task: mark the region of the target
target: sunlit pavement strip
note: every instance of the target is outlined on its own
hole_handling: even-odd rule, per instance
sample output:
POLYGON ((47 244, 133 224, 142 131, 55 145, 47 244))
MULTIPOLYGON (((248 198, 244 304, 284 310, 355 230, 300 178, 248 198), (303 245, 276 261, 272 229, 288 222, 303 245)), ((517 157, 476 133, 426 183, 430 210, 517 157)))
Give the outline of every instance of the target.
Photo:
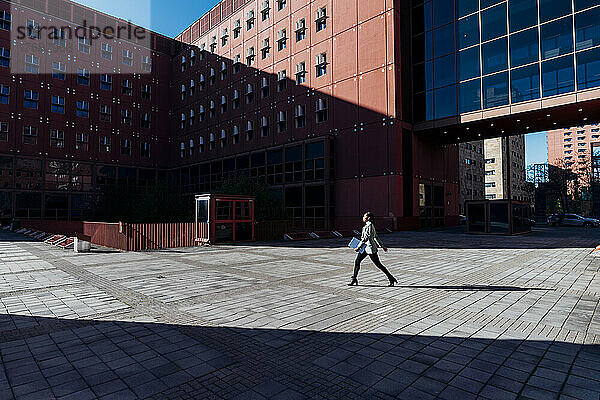
POLYGON ((476 399, 600 399, 600 257, 589 254, 600 242, 600 229, 539 229, 530 235, 515 237, 470 236, 456 231, 396 233, 382 236, 391 251, 380 256, 400 282, 396 288, 387 287, 385 277, 365 259, 357 287, 348 287, 354 255, 345 246, 347 239, 170 250, 144 253, 120 253, 103 249, 87 254, 64 251, 8 233, 0 233, 0 399, 104 398, 209 399, 338 399, 476 399))

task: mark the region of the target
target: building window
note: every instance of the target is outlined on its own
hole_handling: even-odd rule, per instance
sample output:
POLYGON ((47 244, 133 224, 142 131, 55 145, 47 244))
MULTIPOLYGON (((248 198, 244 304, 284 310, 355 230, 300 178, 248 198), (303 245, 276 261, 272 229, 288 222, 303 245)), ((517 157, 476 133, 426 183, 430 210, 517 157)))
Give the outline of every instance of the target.
POLYGON ((283 71, 278 72, 277 80, 278 84, 278 92, 280 92, 285 91, 287 87, 287 83, 286 70, 281 70, 283 71))
POLYGON ((239 142, 239 128, 237 125, 233 127, 232 138, 233 145, 234 144, 238 144, 239 142))
POLYGON ((200 91, 204 90, 205 86, 205 78, 203 74, 200 74, 199 79, 199 87, 200 91))
POLYGON ((124 79, 122 82, 122 94, 132 96, 132 81, 128 79, 124 79))
POLYGON ((100 86, 102 90, 112 91, 112 76, 108 74, 101 74, 100 77, 100 81, 101 85, 100 86))
POLYGON ((269 80, 267 77, 263 77, 262 79, 261 88, 261 97, 264 98, 268 97, 270 93, 269 86, 269 80))
POLYGON ((215 136, 212 132, 209 136, 209 150, 214 150, 216 147, 215 136))
POLYGON ((287 36, 286 29, 283 29, 278 32, 277 45, 278 43, 278 51, 281 51, 285 49, 287 45, 287 36))
POLYGON ((497 195, 496 197, 496 194, 490 194, 485 196, 486 199, 491 200, 496 199, 497 195))
POLYGON ((85 101, 77 101, 77 106, 76 115, 79 117, 83 117, 87 118, 89 115, 89 102, 85 101))
POLYGON ((216 112, 215 103, 212 99, 209 104, 209 116, 210 118, 214 118, 216 116, 216 112))
POLYGON ((199 145, 198 148, 199 153, 203 153, 204 151, 204 139, 203 137, 199 137, 198 142, 199 145))
POLYGON ((217 38, 218 37, 214 36, 212 37, 211 38, 210 46, 210 50, 213 54, 216 50, 217 46, 217 38))
POLYGON ((239 92, 236 88, 233 93, 232 105, 233 109, 238 109, 240 106, 239 92))
POLYGON ((255 11, 252 10, 248 11, 246 20, 247 28, 248 31, 252 29, 254 27, 255 21, 254 12, 255 11))
POLYGON ((278 116, 278 122, 277 127, 278 133, 283 133, 287 131, 287 112, 285 111, 279 111, 278 116))
POLYGON ((150 114, 146 112, 142 114, 141 123, 142 128, 149 128, 151 127, 150 114))
POLYGON ((485 175, 488 176, 496 175, 495 174, 495 170, 487 170, 486 172, 485 170, 485 175))
POLYGON ((252 104, 254 100, 254 95, 253 86, 252 84, 248 84, 247 87, 246 100, 246 104, 252 104))
POLYGON ((316 13, 316 21, 315 19, 316 25, 316 32, 318 32, 325 29, 327 25, 326 20, 327 22, 327 16, 326 7, 321 7, 323 8, 318 9, 316 13))
POLYGON ((60 28, 54 28, 52 37, 54 45, 55 45, 59 47, 66 47, 66 42, 64 29, 60 28))
POLYGON ((261 136, 264 137, 268 136, 270 132, 269 119, 265 116, 264 115, 261 119, 261 136))
POLYGON ((189 116, 189 125, 192 126, 194 125, 195 121, 195 113, 193 109, 190 109, 189 116))
POLYGON ((238 19, 234 21, 233 34, 233 38, 235 39, 239 38, 241 31, 241 23, 240 19, 238 19))
POLYGON ((186 60, 185 56, 181 56, 181 70, 183 73, 186 69, 186 60))
POLYGON ((37 74, 39 71, 39 57, 36 57, 32 55, 26 55, 25 64, 25 69, 27 73, 32 73, 37 74))
POLYGON ((88 151, 88 147, 89 145, 88 141, 89 137, 87 133, 77 133, 76 136, 75 145, 75 149, 79 151, 88 151))
POLYGON ((306 82, 306 67, 305 62, 300 62, 296 64, 296 84, 300 85, 306 82))
POLYGON ((10 88, 9 86, 5 85, 0 85, 0 104, 9 104, 10 88))
POLYGON ((287 4, 287 0, 277 0, 278 6, 278 11, 279 11, 283 10, 286 6, 287 4))
POLYGON ((185 129, 186 125, 186 115, 185 113, 181 113, 180 128, 181 129, 185 129))
POLYGON ((8 123, 6 122, 0 122, 0 141, 7 142, 8 140, 8 123))
POLYGON ((305 107, 304 105, 298 105, 296 106, 295 115, 295 124, 296 128, 302 128, 306 126, 306 122, 305 107))
POLYGON ((55 148, 64 148, 64 131, 55 129, 50 130, 50 147, 55 148))
POLYGON ((52 65, 52 78, 61 80, 65 80, 66 68, 65 64, 60 62, 53 62, 52 65))
POLYGON ((0 47, 0 66, 5 67, 9 67, 10 65, 10 49, 4 48, 5 47, 0 47))
POLYGON ((149 100, 151 99, 151 86, 148 84, 144 84, 142 87, 141 97, 144 99, 149 100))
POLYGON ((227 77, 227 66, 225 62, 223 61, 221 64, 221 69, 220 73, 221 75, 221 79, 222 81, 226 79, 227 77))
POLYGON ((27 36, 32 39, 39 39, 40 31, 40 25, 33 20, 28 19, 27 22, 27 36))
POLYGON ((200 122, 204 121, 205 117, 205 112, 204 107, 205 106, 201 105, 199 107, 199 120, 200 122))
POLYGON ((215 84, 216 82, 216 74, 215 69, 211 67, 210 70, 209 79, 209 83, 211 86, 215 84))
POLYGON ((23 143, 25 144, 29 144, 33 145, 37 144, 37 127, 31 126, 25 126, 23 129, 23 143))
MULTIPOLYGON (((190 65, 192 68, 195 64, 196 60, 196 54, 194 49, 191 49, 190 52, 190 65)), ((202 57, 202 53, 201 51, 201 55, 202 57)))
POLYGON ((181 100, 184 100, 186 95, 186 86, 182 84, 181 87, 181 100))
POLYGON ((89 38, 88 40, 85 36, 83 37, 78 38, 78 50, 83 53, 88 54, 90 54, 90 45, 89 38))
POLYGON ((129 139, 121 139, 121 144, 120 151, 121 155, 131 155, 131 143, 129 139))
POLYGON ((226 134, 225 130, 223 130, 221 131, 220 142, 220 147, 223 148, 226 146, 227 142, 226 134))
POLYGON ((495 158, 489 158, 485 159, 485 164, 490 164, 495 163, 495 158))
POLYGON ((11 30, 11 24, 12 18, 10 13, 6 11, 0 11, 0 29, 6 30, 9 31, 11 30))
POLYGON ((108 60, 112 60, 113 50, 113 46, 107 43, 102 43, 101 46, 101 57, 108 60))
POLYGON ((111 138, 109 137, 103 136, 99 138, 99 152, 102 153, 110 153, 111 151, 111 138))
POLYGON ((227 100, 226 96, 223 95, 221 98, 221 114, 225 114, 227 110, 227 100))
POLYGON ((269 57, 270 53, 270 42, 269 38, 265 38, 262 42, 261 52, 263 60, 269 57))
POLYGON ((253 123, 252 121, 248 121, 247 123, 246 136, 246 141, 251 141, 253 138, 253 123))
POLYGON ((111 120, 111 106, 105 105, 101 105, 100 108, 100 112, 99 117, 100 121, 106 122, 110 122, 111 120))
POLYGON ((268 0, 266 0, 262 2, 261 12, 262 16, 262 20, 263 22, 269 19, 270 5, 268 0))
POLYGON ((223 28, 222 30, 221 39, 221 46, 223 47, 227 45, 228 41, 229 33, 228 35, 228 30, 227 28, 223 28))
POLYGON ((316 58, 316 77, 320 77, 327 74, 327 55, 324 51, 324 53, 318 54, 316 58))
POLYGON ((90 82, 90 74, 89 70, 85 69, 78 69, 78 84, 82 85, 89 86, 90 82))
POLYGON ((295 29, 296 37, 296 42, 303 41, 306 37, 306 24, 305 19, 301 19, 296 22, 296 31, 295 29))
POLYGON ((328 107, 327 100, 325 99, 317 99, 316 102, 316 109, 315 107, 316 115, 316 121, 317 123, 321 123, 327 121, 328 117, 328 107))
POLYGON ((121 109, 121 123, 124 125, 132 126, 132 120, 131 113, 132 112, 127 109, 123 109, 122 111, 121 109))
POLYGON ((492 188, 496 187, 496 183, 494 182, 486 182, 485 185, 486 188, 492 188))
POLYGON ((152 70, 152 64, 151 57, 146 55, 145 54, 142 58, 141 62, 142 64, 142 69, 147 72, 151 72, 152 70))
POLYGON ((147 142, 143 142, 141 145, 141 157, 146 158, 150 158, 150 144, 147 142))
POLYGON ((255 54, 254 47, 250 47, 247 51, 247 58, 246 56, 247 62, 247 66, 249 67, 253 65, 254 65, 255 54))
POLYGON ((134 65, 133 64, 133 54, 131 50, 123 50, 122 53, 122 64, 130 66, 134 65))
POLYGON ((60 96, 54 96, 54 94, 51 98, 51 110, 52 112, 64 114, 65 106, 65 98, 60 96))
POLYGON ((30 109, 38 109, 39 93, 31 90, 25 90, 24 93, 24 107, 30 109))

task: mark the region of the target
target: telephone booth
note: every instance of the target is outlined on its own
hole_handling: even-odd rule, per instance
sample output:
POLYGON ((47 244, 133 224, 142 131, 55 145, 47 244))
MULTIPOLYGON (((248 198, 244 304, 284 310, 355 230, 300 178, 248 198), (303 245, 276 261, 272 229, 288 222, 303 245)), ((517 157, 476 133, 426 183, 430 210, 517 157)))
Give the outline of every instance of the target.
POLYGON ((254 241, 254 198, 249 196, 208 194, 195 195, 195 234, 196 242, 200 244, 207 243, 216 243, 250 241, 254 241))

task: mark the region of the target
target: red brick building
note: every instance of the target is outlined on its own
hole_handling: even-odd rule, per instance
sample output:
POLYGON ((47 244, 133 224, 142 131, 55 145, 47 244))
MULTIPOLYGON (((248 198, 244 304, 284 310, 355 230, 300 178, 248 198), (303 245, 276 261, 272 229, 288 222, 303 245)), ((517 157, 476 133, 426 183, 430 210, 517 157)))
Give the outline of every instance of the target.
POLYGON ((67 1, 23 0, 0 4, 6 24, 0 25, 0 48, 10 50, 10 67, 0 67, 0 94, 9 98, 0 102, 0 203, 3 217, 78 219, 85 218, 90 196, 111 183, 146 186, 161 178, 175 184, 185 196, 217 189, 224 180, 241 173, 269 184, 273 196, 279 197, 299 228, 354 227, 365 210, 373 211, 385 225, 397 229, 454 223, 458 212, 458 173, 456 145, 442 145, 424 135, 413 134, 410 53, 400 48, 410 42, 410 5, 389 0, 333 2, 329 0, 222 1, 174 40, 151 32, 147 41, 97 40, 88 45, 75 37, 62 60, 46 50, 63 42, 40 36, 40 52, 35 54, 41 73, 30 73, 36 62, 11 37, 15 26, 36 27, 35 21, 58 21, 77 26, 84 20, 118 29, 128 23, 67 1), (29 73, 12 74, 16 68, 29 73))

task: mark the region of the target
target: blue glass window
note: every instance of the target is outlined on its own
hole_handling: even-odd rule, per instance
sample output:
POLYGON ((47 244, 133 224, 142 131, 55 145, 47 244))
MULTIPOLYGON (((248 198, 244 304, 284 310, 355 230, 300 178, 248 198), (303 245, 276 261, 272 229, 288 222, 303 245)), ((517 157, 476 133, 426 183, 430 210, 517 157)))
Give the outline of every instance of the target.
POLYGON ((538 32, 537 28, 527 30, 518 33, 510 35, 510 47, 511 67, 516 67, 533 62, 538 61, 538 32))
POLYGON ((474 14, 470 16, 458 21, 457 36, 457 41, 459 49, 469 47, 478 43, 479 41, 479 21, 478 14, 474 14))
POLYGON ((598 4, 597 0, 575 0, 574 5, 575 3, 575 11, 580 11, 598 4))
POLYGON ((537 4, 536 0, 509 0, 509 17, 510 31, 513 32, 521 30, 525 28, 533 26, 537 24, 537 4))
POLYGON ((454 24, 450 24, 443 27, 433 30, 433 44, 434 58, 436 58, 450 53, 455 51, 454 42, 455 44, 454 24))
POLYGON ((482 45, 482 53, 483 75, 488 74, 507 69, 508 58, 507 51, 507 38, 503 38, 490 42, 489 42, 482 45))
POLYGON ((600 48, 596 48, 588 51, 578 53, 576 57, 577 61, 577 69, 578 89, 585 89, 600 86, 600 48))
POLYGON ((439 58, 434 61, 434 87, 436 88, 449 85, 456 82, 455 53, 447 56, 439 58))
POLYGON ((574 72, 573 59, 572 55, 567 56, 547 61, 542 63, 542 96, 544 97, 556 95, 572 91, 574 90, 574 72))
POLYGON ((504 0, 481 0, 481 9, 483 9, 491 6, 504 0))
POLYGON ((452 1, 444 0, 432 0, 433 18, 433 23, 435 27, 448 23, 454 20, 454 7, 452 1))
POLYGON ((508 104, 508 72, 503 72, 501 73, 489 76, 483 78, 483 86, 482 91, 484 99, 484 108, 488 108, 500 106, 508 104))
POLYGON ((478 0, 456 0, 456 3, 457 15, 459 18, 472 13, 478 10, 479 7, 478 0))
POLYGON ((428 61, 428 62, 416 65, 415 64, 414 71, 414 92, 419 92, 431 89, 433 88, 433 61, 428 61))
POLYGON ((479 45, 466 50, 460 51, 458 57, 458 79, 462 81, 479 76, 480 70, 479 45))
POLYGON ((539 68, 538 63, 517 69, 511 71, 511 98, 513 103, 514 103, 536 99, 540 97, 539 84, 540 79, 539 68))
POLYGON ((416 121, 433 120, 433 91, 427 91, 429 92, 416 94, 414 97, 414 117, 416 121))
POLYGON ((417 34, 423 32, 432 28, 431 3, 426 3, 413 9, 413 34, 417 34))
POLYGON ((570 16, 541 26, 541 37, 542 59, 546 59, 555 57, 569 53, 573 51, 573 42, 572 21, 570 16))
POLYGON ((457 114, 456 101, 457 103, 456 94, 456 85, 452 85, 441 89, 437 89, 434 91, 435 107, 435 119, 443 118, 456 115, 457 114))
POLYGON ((540 4, 540 19, 542 23, 551 20, 555 19, 568 14, 571 12, 571 0, 539 0, 540 4))
POLYGON ((482 41, 490 40, 506 34, 506 3, 504 3, 481 12, 482 37, 482 41))
POLYGON ((600 7, 595 8, 575 15, 576 43, 576 50, 582 50, 587 48, 596 46, 600 44, 600 7))
POLYGON ((433 31, 430 31, 425 33, 424 37, 425 51, 425 60, 429 60, 433 57, 432 32, 433 31))
POLYGON ((462 113, 474 111, 479 110, 481 107, 480 100, 481 102, 481 96, 480 79, 475 79, 470 81, 464 82, 459 85, 459 112, 462 113))

